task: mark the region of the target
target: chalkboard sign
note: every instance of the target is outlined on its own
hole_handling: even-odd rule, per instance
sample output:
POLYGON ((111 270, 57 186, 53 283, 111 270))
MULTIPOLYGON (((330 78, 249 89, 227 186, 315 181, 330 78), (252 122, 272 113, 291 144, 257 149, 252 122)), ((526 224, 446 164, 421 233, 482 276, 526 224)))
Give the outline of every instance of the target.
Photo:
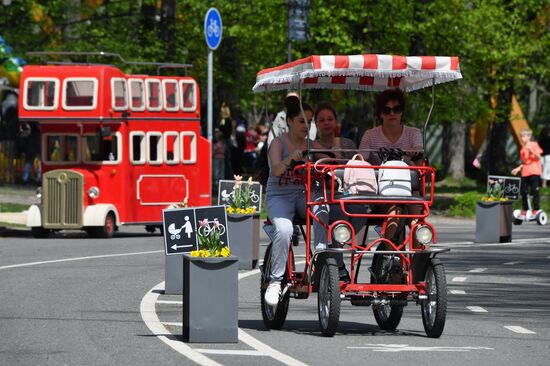
MULTIPOLYGON (((226 205, 230 206, 233 200, 234 192, 235 180, 219 180, 218 199, 218 205, 226 205)), ((262 188, 260 183, 253 181, 250 186, 250 196, 251 206, 256 207, 256 211, 261 212, 262 194, 262 188)), ((240 188, 244 188, 248 183, 247 181, 243 181, 240 188)))
POLYGON ((183 208, 167 209, 163 210, 164 242, 165 244, 165 255, 173 255, 187 253, 198 249, 198 239, 197 234, 198 230, 202 230, 202 234, 208 236, 210 229, 214 223, 214 219, 218 221, 221 229, 221 241, 229 247, 229 241, 227 229, 226 206, 206 206, 204 207, 183 208), (200 229, 199 221, 208 219, 208 224, 200 229))
POLYGON ((511 200, 518 200, 520 196, 521 182, 521 178, 515 177, 503 176, 489 175, 487 181, 487 192, 493 191, 495 188, 502 189, 505 197, 511 200))

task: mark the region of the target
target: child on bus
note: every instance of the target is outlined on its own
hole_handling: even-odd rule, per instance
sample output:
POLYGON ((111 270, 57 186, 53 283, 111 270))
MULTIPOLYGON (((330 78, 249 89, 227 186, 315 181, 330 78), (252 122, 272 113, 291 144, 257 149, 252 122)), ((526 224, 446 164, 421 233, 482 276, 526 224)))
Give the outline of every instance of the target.
POLYGON ((515 168, 510 172, 514 175, 516 175, 521 171, 522 183, 521 181, 522 209, 520 219, 525 219, 526 211, 529 209, 528 196, 527 197, 529 189, 533 199, 533 210, 532 215, 536 216, 540 208, 539 197, 539 190, 542 168, 540 159, 543 151, 536 141, 532 141, 532 132, 529 128, 525 128, 520 131, 520 135, 523 145, 522 149, 520 151, 520 157, 522 164, 515 168))

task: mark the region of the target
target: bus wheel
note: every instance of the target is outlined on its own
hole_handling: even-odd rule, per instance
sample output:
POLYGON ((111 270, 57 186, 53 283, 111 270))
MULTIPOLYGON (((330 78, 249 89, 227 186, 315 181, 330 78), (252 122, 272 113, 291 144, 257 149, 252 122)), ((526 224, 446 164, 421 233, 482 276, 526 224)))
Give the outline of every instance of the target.
POLYGON ((156 229, 156 226, 152 225, 147 225, 146 224, 145 229, 148 233, 154 233, 156 229))
POLYGON ((48 229, 44 229, 43 227, 31 227, 31 233, 34 238, 48 238, 51 232, 52 231, 48 229))
POLYGON ((103 226, 99 227, 91 227, 85 229, 90 237, 99 238, 112 238, 116 229, 116 222, 115 215, 110 211, 106 216, 105 221, 103 226))

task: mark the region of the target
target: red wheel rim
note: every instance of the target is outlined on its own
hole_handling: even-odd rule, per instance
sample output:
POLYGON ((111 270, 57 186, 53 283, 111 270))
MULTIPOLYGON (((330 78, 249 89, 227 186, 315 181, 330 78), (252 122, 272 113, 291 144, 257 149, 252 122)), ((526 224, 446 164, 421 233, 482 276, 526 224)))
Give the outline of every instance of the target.
POLYGON ((108 215, 106 219, 105 226, 105 228, 106 232, 111 233, 113 230, 113 225, 114 227, 113 220, 113 219, 111 215, 108 215))

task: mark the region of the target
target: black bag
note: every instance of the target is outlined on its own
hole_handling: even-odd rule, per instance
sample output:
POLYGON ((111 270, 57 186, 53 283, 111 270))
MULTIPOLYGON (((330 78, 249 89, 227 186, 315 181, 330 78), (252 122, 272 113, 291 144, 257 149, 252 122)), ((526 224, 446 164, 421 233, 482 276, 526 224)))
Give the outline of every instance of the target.
POLYGON ((269 172, 268 153, 268 146, 267 141, 263 145, 256 162, 256 168, 257 174, 256 172, 257 177, 255 178, 259 181, 261 185, 265 187, 267 183, 270 171, 269 172))

